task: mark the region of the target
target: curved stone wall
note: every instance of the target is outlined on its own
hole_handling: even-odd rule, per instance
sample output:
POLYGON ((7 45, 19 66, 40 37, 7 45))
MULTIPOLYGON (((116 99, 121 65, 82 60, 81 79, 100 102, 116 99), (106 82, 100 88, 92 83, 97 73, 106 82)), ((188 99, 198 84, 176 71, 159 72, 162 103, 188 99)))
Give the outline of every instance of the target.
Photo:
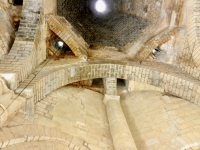
POLYGON ((136 59, 140 61, 143 61, 147 59, 152 52, 153 50, 154 49, 160 46, 164 43, 165 43, 170 40, 171 36, 174 36, 178 31, 178 29, 177 28, 169 29, 169 28, 165 30, 159 34, 158 34, 145 43, 144 45, 136 55, 136 59))
POLYGON ((97 78, 116 78, 129 79, 163 88, 165 92, 169 93, 190 101, 198 105, 200 98, 200 81, 191 76, 186 74, 177 68, 172 66, 161 63, 149 62, 145 62, 141 64, 135 63, 122 63, 115 61, 109 61, 104 60, 100 61, 92 61, 85 63, 75 64, 71 64, 63 66, 56 66, 56 68, 44 68, 38 72, 32 74, 21 84, 16 92, 27 98, 34 97, 35 104, 42 99, 48 94, 54 90, 60 87, 68 84, 73 82, 97 78))
POLYGON ((200 33, 199 35, 200 22, 199 15, 200 11, 199 6, 200 2, 197 0, 188 0, 183 2, 185 6, 183 10, 179 25, 181 28, 179 36, 177 38, 176 42, 176 46, 175 48, 177 52, 177 66, 189 74, 190 74, 196 78, 200 79, 200 68, 199 70, 200 64, 200 33))
POLYGON ((127 93, 121 96, 121 106, 132 134, 138 150, 190 150, 199 150, 200 145, 199 144, 200 135, 199 116, 199 106, 193 104, 187 101, 182 100, 182 99, 165 95, 159 92, 153 91, 134 91, 136 92, 127 93))
POLYGON ((8 4, 7 2, 1 1, 0 4, 0 60, 4 58, 8 53, 9 52, 14 40, 15 36, 15 31, 13 26, 14 22, 13 24, 14 17, 12 13, 10 13, 15 11, 15 10, 13 6, 8 4))
POLYGON ((40 15, 41 1, 39 0, 24 0, 23 5, 21 17, 20 24, 14 43, 8 55, 1 61, 0 66, 0 76, 4 77, 8 82, 10 85, 10 89, 15 89, 18 87, 19 83, 23 81, 31 72, 36 66, 36 58, 37 50, 35 49, 35 45, 34 43, 36 36, 39 20, 40 15))
POLYGON ((27 142, 30 142, 30 144, 35 142, 39 142, 37 143, 39 146, 40 140, 44 146, 45 145, 45 141, 54 143, 55 144, 59 143, 63 148, 74 149, 78 149, 89 150, 89 148, 87 148, 87 144, 83 139, 76 137, 74 137, 66 133, 60 131, 59 129, 55 128, 50 128, 43 126, 30 124, 28 125, 24 125, 9 127, 3 127, 0 132, 1 139, 0 140, 0 148, 2 149, 6 149, 6 148, 10 149, 11 148, 16 149, 20 148, 25 147, 28 145, 27 142))

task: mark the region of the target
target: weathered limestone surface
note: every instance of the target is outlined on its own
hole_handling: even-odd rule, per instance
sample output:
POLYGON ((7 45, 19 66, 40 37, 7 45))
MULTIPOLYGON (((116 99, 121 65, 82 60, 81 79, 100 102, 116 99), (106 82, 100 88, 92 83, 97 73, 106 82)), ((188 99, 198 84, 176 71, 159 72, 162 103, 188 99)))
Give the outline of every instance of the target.
POLYGON ((178 67, 189 74, 190 74, 196 78, 200 79, 200 68, 199 70, 200 62, 200 36, 199 32, 200 22, 199 16, 200 12, 199 5, 200 5, 200 1, 198 0, 186 0, 188 1, 184 1, 184 8, 182 11, 182 15, 180 16, 180 20, 179 24, 182 28, 179 35, 177 36, 175 49, 177 52, 177 58, 176 62, 178 67))
POLYGON ((165 29, 169 29, 178 26, 179 21, 181 13, 182 8, 184 0, 177 0, 176 2, 172 0, 164 0, 166 1, 160 0, 155 1, 149 0, 126 0, 128 1, 119 0, 118 10, 124 13, 126 13, 134 15, 141 17, 150 21, 149 25, 144 29, 143 28, 142 33, 143 35, 137 38, 132 42, 128 43, 124 48, 131 56, 136 56, 136 54, 141 50, 140 56, 136 57, 144 58, 149 54, 148 49, 155 48, 154 46, 158 45, 158 44, 163 42, 168 39, 170 35, 167 35, 166 32, 164 33, 163 31, 168 31, 165 29), (159 37, 159 33, 160 33, 162 32, 165 34, 161 35, 161 39, 155 37, 159 37), (144 53, 142 52, 147 51, 148 53, 144 53))
POLYGON ((137 150, 136 146, 127 123, 120 105, 120 96, 110 95, 105 95, 104 98, 104 103, 106 107, 107 113, 108 118, 111 132, 114 146, 115 148, 115 150, 137 150))
POLYGON ((23 5, 21 17, 20 24, 14 43, 8 55, 1 61, 0 66, 0 76, 4 77, 10 85, 10 89, 15 89, 19 86, 19 82, 25 81, 24 80, 31 72, 36 66, 36 51, 34 41, 36 36, 39 20, 40 14, 39 16, 41 5, 41 1, 39 0, 33 0, 31 1, 27 0, 23 0, 23 5))
MULTIPOLYGON (((67 142, 71 142, 70 147, 71 148, 77 149, 77 147, 81 147, 82 144, 92 150, 113 150, 113 144, 108 122, 107 118, 105 105, 102 103, 103 95, 99 93, 83 88, 70 86, 66 86, 54 91, 41 101, 36 104, 35 113, 34 117, 30 118, 20 112, 18 112, 8 125, 9 127, 29 124, 39 126, 41 125, 50 132, 47 136, 53 137, 50 140, 56 137, 61 138, 60 134, 55 134, 51 136, 52 128, 54 128, 53 131, 57 130, 66 133, 70 136, 67 142), (76 137, 77 140, 72 141, 70 137, 76 137)), ((34 135, 38 134, 34 129, 34 135)), ((42 134, 40 139, 42 140, 42 134)))
POLYGON ((169 28, 168 28, 155 36, 147 41, 137 54, 136 57, 137 60, 142 61, 146 60, 148 56, 152 53, 152 50, 156 48, 161 46, 164 42, 165 43, 170 40, 171 36, 177 35, 175 34, 179 31, 178 30, 176 27, 171 29, 169 28))
POLYGON ((35 73, 29 76, 25 81, 21 83, 17 91, 16 92, 28 98, 34 97, 34 102, 36 103, 44 98, 48 94, 52 91, 60 87, 70 83, 85 80, 97 78, 114 78, 131 79, 135 81, 152 85, 162 88, 166 92, 177 96, 190 101, 193 103, 198 104, 200 97, 200 81, 189 75, 183 72, 177 68, 172 66, 161 63, 151 62, 143 62, 142 64, 134 63, 129 63, 113 61, 99 60, 100 61, 92 61, 85 63, 70 65, 66 64, 59 67, 59 63, 53 69, 49 66, 45 69, 44 65, 40 65, 43 69, 41 70, 38 68, 35 73), (31 96, 27 96, 26 91, 30 92, 30 91, 34 94, 31 96), (23 89, 26 87, 25 91, 23 89), (40 72, 37 71, 40 70, 40 72), (37 74, 37 76, 34 75, 37 74))
POLYGON ((0 60, 4 58, 9 52, 12 45, 14 41, 15 35, 15 23, 19 21, 20 16, 21 12, 21 6, 12 6, 14 5, 7 3, 9 2, 5 0, 1 0, 0 5, 0 60))
POLYGON ((150 90, 164 92, 164 89, 163 89, 159 87, 144 83, 139 82, 132 80, 128 80, 127 83, 127 89, 129 92, 133 91, 137 91, 150 90))
POLYGON ((117 79, 115 78, 105 78, 104 81, 104 94, 109 95, 117 95, 117 79))
POLYGON ((120 104, 120 96, 117 96, 117 79, 115 78, 105 78, 104 81, 104 88, 105 90, 104 97, 103 101, 106 107, 107 115, 109 121, 110 129, 114 146, 115 150, 137 150, 137 149, 132 136, 130 130, 128 126, 122 110, 120 104))
POLYGON ((75 55, 76 56, 81 57, 79 58, 87 59, 87 53, 86 51, 89 46, 80 35, 78 35, 73 31, 74 29, 68 21, 63 17, 56 16, 50 15, 46 16, 46 18, 50 29, 62 39, 71 49, 75 55))
MULTIPOLYGON (((7 149, 37 149, 39 144, 41 149, 50 149, 51 146, 58 149, 90 150, 112 150, 114 145, 116 150, 132 150, 137 149, 146 150, 150 149, 161 150, 181 149, 183 150, 200 149, 199 142, 200 136, 199 117, 200 113, 199 109, 200 101, 200 71, 199 28, 200 24, 199 13, 200 0, 133 0, 119 1, 122 5, 118 10, 129 14, 133 14, 136 19, 131 19, 115 16, 107 22, 106 29, 102 33, 97 22, 97 30, 93 30, 90 26, 84 32, 92 31, 88 35, 89 40, 93 40, 90 35, 101 35, 95 39, 108 38, 103 43, 111 42, 117 44, 121 47, 125 43, 129 43, 121 50, 129 53, 132 57, 142 46, 141 53, 137 54, 137 59, 141 61, 145 60, 151 52, 152 49, 164 43, 174 36, 177 43, 175 49, 178 53, 176 59, 176 64, 179 68, 161 63, 149 62, 133 62, 132 58, 126 60, 118 58, 114 61, 104 60, 109 57, 100 56, 94 61, 89 56, 87 62, 81 62, 77 59, 65 64, 60 60, 49 65, 50 60, 46 60, 43 64, 36 69, 39 64, 45 60, 46 56, 46 36, 47 25, 44 18, 44 14, 56 14, 56 0, 24 0, 21 20, 18 32, 16 34, 16 39, 11 49, 9 39, 10 33, 1 31, 4 27, 0 29, 0 56, 10 51, 8 55, 0 61, 0 77, 4 77, 8 84, 8 88, 3 79, 0 78, 0 126, 4 125, 6 120, 13 120, 8 123, 8 128, 1 128, 0 135, 0 148, 7 149), (52 94, 54 90, 73 82, 85 80, 91 80, 95 78, 115 79, 104 81, 111 86, 105 89, 106 96, 104 100, 108 114, 113 140, 113 144, 112 142, 104 107, 103 102, 94 100, 103 97, 95 94, 92 99, 89 91, 83 94, 77 89, 70 91, 69 89, 52 94), (116 92, 116 78, 120 78, 129 80, 146 85, 149 85, 148 89, 155 89, 181 98, 173 98, 153 92, 144 92, 138 96, 134 94, 133 96, 126 94, 132 99, 121 103, 126 117, 126 120, 121 109, 119 99, 116 92), (24 114, 18 112, 16 116, 12 118, 15 113, 25 102, 24 114), (136 20, 135 25, 140 25, 135 29, 131 27, 132 20, 136 20), (24 96, 25 98, 17 97, 12 90, 16 90, 19 96, 24 96), (60 128, 70 134, 61 133, 60 128), (119 25, 112 20, 119 19, 119 25), (120 37, 121 43, 114 39, 120 37), (42 7, 54 6, 47 9, 42 7), (115 34, 109 34, 119 30, 115 34), (38 125, 43 123, 45 127, 38 125), (176 26, 179 30, 177 35, 176 26), (149 18, 153 22, 148 22, 149 18), (164 31, 167 27, 171 28, 164 31), (122 35, 119 33, 128 33, 122 35), (51 92, 52 96, 48 97, 51 92)), ((72 26, 66 24, 66 20, 57 16, 57 21, 56 28, 50 28, 65 41, 77 56, 82 57, 86 60, 87 43, 73 31, 72 26), (68 32, 71 32, 69 37, 68 32)), ((60 0, 58 6, 62 5, 62 8, 69 7, 75 12, 81 12, 84 7, 78 7, 74 8, 60 0)), ((82 30, 83 20, 87 25, 87 21, 92 18, 83 19, 81 16, 81 22, 75 22, 82 30)), ((4 13, 0 13, 0 24, 4 17, 4 13)), ((0 4, 9 2, 6 0, 2 0, 0 4)), ((74 4, 74 0, 69 0, 74 4)), ((74 18, 73 14, 69 18, 74 18)))
POLYGON ((179 98, 173 97, 168 95, 164 95, 160 92, 154 91, 136 91, 125 94, 121 96, 121 103, 122 109, 127 120, 129 126, 137 147, 140 150, 192 150, 196 150, 200 149, 199 141, 200 137, 200 133, 199 118, 200 111, 199 106, 179 98))
POLYGON ((5 81, 1 78, 0 79, 0 127, 8 120, 6 119, 13 117, 18 110, 24 105, 25 100, 26 99, 20 96, 18 98, 17 95, 15 95, 13 91, 9 89, 8 88, 6 85, 5 81))
POLYGON ((0 132, 0 148, 4 150, 10 149, 14 150, 18 149, 22 150, 23 149, 33 149, 37 148, 43 150, 47 149, 49 150, 53 148, 56 149, 64 149, 68 150, 77 149, 84 150, 88 150, 90 149, 86 146, 88 145, 83 139, 76 137, 72 136, 69 134, 60 131, 59 129, 55 128, 51 128, 39 125, 28 124, 24 124, 24 125, 15 126, 3 127, 1 131, 0 132))

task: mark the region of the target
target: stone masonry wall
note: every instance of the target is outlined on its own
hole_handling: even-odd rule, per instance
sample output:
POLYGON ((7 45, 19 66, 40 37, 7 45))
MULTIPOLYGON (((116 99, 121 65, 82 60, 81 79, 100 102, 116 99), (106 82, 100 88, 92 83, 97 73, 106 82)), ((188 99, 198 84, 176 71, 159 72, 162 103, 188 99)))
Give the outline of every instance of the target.
POLYGON ((0 2, 0 59, 1 59, 7 55, 14 41, 15 36, 14 21, 15 16, 16 18, 20 16, 20 7, 16 7, 7 3, 8 2, 0 2), (17 12, 18 14, 15 13, 17 12))
POLYGON ((112 139, 110 132, 108 120, 107 118, 105 105, 103 103, 103 95, 99 93, 79 87, 70 86, 66 86, 56 90, 52 92, 45 98, 41 101, 36 104, 36 108, 35 115, 38 115, 38 118, 35 118, 33 122, 39 124, 49 127, 53 127, 61 129, 62 131, 71 135, 79 138, 84 139, 87 144, 87 147, 92 150, 113 150, 113 146, 112 139))
POLYGON ((104 94, 109 95, 117 95, 117 79, 115 78, 105 78, 104 81, 104 94))
POLYGON ((162 32, 159 34, 155 36, 149 40, 144 45, 141 49, 136 56, 136 59, 140 61, 143 61, 147 59, 148 57, 152 52, 152 50, 160 46, 164 43, 165 43, 171 39, 171 36, 174 36, 178 31, 177 27, 172 29, 167 29, 162 32))
POLYGON ((76 34, 76 32, 74 32, 74 28, 72 26, 64 17, 61 17, 49 15, 46 17, 50 29, 62 39, 71 49, 75 55, 81 58, 87 59, 87 53, 86 51, 89 46, 79 34, 76 34))
MULTIPOLYGON (((142 29, 143 36, 140 37, 136 40, 130 43, 126 44, 126 46, 124 46, 124 48, 128 54, 135 57, 136 53, 144 48, 143 45, 146 45, 150 40, 152 41, 154 37, 156 41, 153 41, 154 45, 158 45, 155 43, 163 41, 164 36, 161 40, 157 39, 157 34, 162 34, 160 35, 166 34, 175 27, 177 27, 180 20, 181 10, 181 9, 183 5, 183 0, 174 1, 170 0, 161 1, 161 0, 157 1, 147 0, 128 0, 126 1, 121 1, 121 8, 118 10, 124 13, 126 13, 138 16, 148 20, 150 22, 148 26, 143 30, 142 29), (167 28, 172 27, 169 29, 167 28)), ((149 53, 145 54, 142 55, 148 55, 149 53)), ((140 56, 143 57, 145 56, 140 56)))
POLYGON ((169 93, 190 101, 196 104, 199 104, 200 96, 200 81, 186 74, 177 68, 172 66, 161 63, 151 62, 145 62, 141 64, 135 63, 131 64, 115 62, 108 62, 104 61, 100 61, 85 63, 74 65, 66 65, 66 67, 55 68, 49 69, 44 69, 44 71, 40 71, 36 76, 33 74, 28 77, 23 83, 22 82, 16 92, 27 98, 34 97, 34 102, 36 103, 44 98, 48 94, 52 91, 60 87, 70 83, 82 80, 92 79, 97 78, 116 78, 131 79, 135 81, 145 83, 159 87, 161 87, 167 93, 169 93))
POLYGON ((54 0, 43 0, 42 3, 40 14, 38 26, 38 30, 37 30, 34 42, 36 50, 36 66, 40 65, 46 58, 47 54, 47 39, 49 39, 50 35, 51 35, 49 29, 48 24, 46 20, 46 15, 52 14, 56 14, 56 1, 54 0))
POLYGON ((139 91, 150 90, 164 92, 164 89, 160 87, 154 86, 149 84, 138 82, 133 80, 129 80, 127 84, 128 84, 127 87, 127 88, 129 92, 134 91, 139 91))
POLYGON ((87 143, 83 139, 76 137, 72 136, 69 134, 63 132, 56 128, 50 128, 45 126, 30 124, 25 124, 23 125, 13 126, 7 127, 3 127, 0 132, 0 148, 4 150, 9 149, 23 149, 39 147, 41 146, 42 149, 50 149, 53 147, 56 149, 74 149, 89 150, 89 148, 87 148, 87 143))
POLYGON ((34 43, 35 38, 39 20, 41 3, 37 0, 33 0, 29 1, 30 0, 24 0, 23 4, 23 8, 22 12, 20 25, 13 45, 9 53, 0 63, 0 76, 4 77, 8 82, 10 84, 10 88, 12 89, 16 89, 18 87, 19 83, 23 81, 30 73, 36 66, 36 51, 34 43))
POLYGON ((150 0, 127 0, 125 1, 121 0, 121 1, 119 0, 118 4, 119 4, 118 10, 121 12, 129 14, 132 14, 140 17, 145 18, 149 20, 155 25, 161 23, 163 18, 164 19, 168 20, 169 23, 172 17, 173 18, 173 15, 177 16, 174 19, 176 19, 175 24, 177 25, 178 21, 179 23, 180 10, 183 4, 183 0, 179 0, 175 1, 171 0, 163 0, 165 1, 159 0, 154 1, 150 0))
MULTIPOLYGON (((124 14, 120 12, 110 9, 108 14, 102 16, 97 13, 96 12, 93 7, 95 1, 90 0, 86 1, 82 1, 78 0, 75 1, 71 0, 61 0, 59 1, 58 2, 58 15, 63 16, 69 21, 76 30, 75 31, 81 34, 81 35, 86 41, 89 45, 110 46, 120 48, 127 44, 125 43, 131 42, 141 36, 141 30, 145 28, 149 23, 147 20, 140 17, 135 16, 127 14, 124 14)), ((111 2, 113 6, 112 0, 109 1, 107 1, 108 8, 111 2)))
POLYGON ((182 10, 182 13, 180 25, 182 28, 177 38, 176 45, 175 50, 176 48, 177 53, 177 57, 176 62, 177 66, 189 74, 199 79, 200 79, 200 56, 200 21, 199 17, 200 13, 199 4, 200 6, 200 1, 198 0, 186 0, 184 6, 185 4, 185 9, 182 10))
POLYGON ((179 98, 163 94, 159 92, 146 90, 148 91, 138 91, 127 93, 121 96, 121 105, 137 147, 140 150, 199 150, 200 146, 198 141, 200 136, 199 115, 199 106, 179 98))

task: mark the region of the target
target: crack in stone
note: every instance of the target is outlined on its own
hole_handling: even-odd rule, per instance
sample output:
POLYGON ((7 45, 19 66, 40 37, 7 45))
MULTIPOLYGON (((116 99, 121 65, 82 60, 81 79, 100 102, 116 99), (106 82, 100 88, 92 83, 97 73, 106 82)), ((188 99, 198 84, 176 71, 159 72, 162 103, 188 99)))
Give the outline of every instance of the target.
POLYGON ((177 120, 171 118, 169 113, 167 113, 171 110, 167 110, 164 106, 165 111, 166 109, 166 113, 168 117, 168 118, 172 123, 176 130, 177 131, 175 131, 178 136, 180 137, 181 135, 179 132, 179 130, 174 122, 175 121, 177 120))

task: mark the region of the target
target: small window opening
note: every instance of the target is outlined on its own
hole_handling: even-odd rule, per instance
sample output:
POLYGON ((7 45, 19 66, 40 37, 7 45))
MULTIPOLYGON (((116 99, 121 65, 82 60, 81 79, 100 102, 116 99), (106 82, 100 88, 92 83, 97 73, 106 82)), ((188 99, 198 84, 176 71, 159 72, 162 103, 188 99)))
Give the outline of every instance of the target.
POLYGON ((127 92, 127 84, 126 81, 128 80, 121 79, 117 79, 117 93, 120 95, 127 92))
POLYGON ((117 86, 120 87, 125 87, 126 86, 125 82, 127 81, 123 79, 117 79, 117 86))
POLYGON ((162 50, 158 47, 157 47, 152 50, 152 54, 155 55, 161 51, 162 50))
POLYGON ((23 0, 13 0, 13 5, 23 5, 23 0))

